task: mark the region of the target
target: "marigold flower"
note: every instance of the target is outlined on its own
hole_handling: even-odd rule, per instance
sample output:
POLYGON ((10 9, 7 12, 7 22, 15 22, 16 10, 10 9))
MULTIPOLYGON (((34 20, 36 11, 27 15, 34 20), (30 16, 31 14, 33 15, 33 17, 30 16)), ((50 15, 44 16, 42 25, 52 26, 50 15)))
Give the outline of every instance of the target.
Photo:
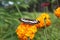
POLYGON ((59 18, 60 18, 60 7, 58 7, 54 12, 55 15, 59 18))
POLYGON ((51 24, 50 16, 46 13, 42 13, 36 20, 40 21, 41 22, 35 25, 39 28, 40 27, 41 28, 45 26, 45 22, 47 27, 48 26, 51 24))
POLYGON ((37 31, 37 29, 35 25, 28 24, 24 23, 21 23, 16 30, 16 32, 18 36, 20 39, 21 40, 28 40, 27 36, 28 37, 31 39, 33 39, 35 34, 37 31))

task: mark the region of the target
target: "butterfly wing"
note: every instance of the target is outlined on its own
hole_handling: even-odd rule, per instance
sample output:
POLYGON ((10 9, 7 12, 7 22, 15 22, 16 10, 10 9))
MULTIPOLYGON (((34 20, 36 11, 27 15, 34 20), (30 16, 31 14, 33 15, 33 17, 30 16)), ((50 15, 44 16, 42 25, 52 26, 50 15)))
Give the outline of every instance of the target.
POLYGON ((22 22, 30 24, 35 24, 39 23, 39 21, 31 19, 22 18, 18 19, 22 22))

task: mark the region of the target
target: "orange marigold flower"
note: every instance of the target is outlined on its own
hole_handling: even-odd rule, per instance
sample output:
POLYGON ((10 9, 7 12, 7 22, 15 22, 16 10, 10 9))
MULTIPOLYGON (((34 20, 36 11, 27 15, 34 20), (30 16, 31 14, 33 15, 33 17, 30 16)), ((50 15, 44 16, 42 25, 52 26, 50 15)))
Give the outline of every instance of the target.
POLYGON ((55 15, 59 18, 60 18, 60 7, 58 7, 54 12, 55 15))
POLYGON ((46 13, 42 13, 36 20, 40 21, 40 23, 36 24, 37 27, 41 27, 40 28, 45 26, 45 20, 46 22, 46 26, 49 26, 51 23, 50 16, 46 13))
POLYGON ((32 39, 34 38, 34 35, 37 31, 37 29, 35 25, 28 24, 24 23, 21 23, 16 30, 16 32, 18 36, 21 40, 28 40, 27 36, 28 38, 29 36, 31 40, 32 39))

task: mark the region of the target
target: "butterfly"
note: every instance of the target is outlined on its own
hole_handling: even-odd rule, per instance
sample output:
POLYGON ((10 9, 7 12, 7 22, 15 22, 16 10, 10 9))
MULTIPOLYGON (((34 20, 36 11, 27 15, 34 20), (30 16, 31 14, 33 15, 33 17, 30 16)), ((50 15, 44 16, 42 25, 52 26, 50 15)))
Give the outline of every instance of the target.
POLYGON ((28 24, 36 24, 41 23, 39 21, 31 19, 23 18, 19 18, 20 21, 28 24))

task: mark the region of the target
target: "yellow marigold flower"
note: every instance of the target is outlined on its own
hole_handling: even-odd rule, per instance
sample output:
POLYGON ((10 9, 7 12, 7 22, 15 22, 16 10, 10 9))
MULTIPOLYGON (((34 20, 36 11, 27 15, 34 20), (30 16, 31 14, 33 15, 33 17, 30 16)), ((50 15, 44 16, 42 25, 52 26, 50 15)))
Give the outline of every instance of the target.
POLYGON ((41 20, 37 19, 41 22, 37 24, 36 23, 36 27, 40 28, 39 27, 41 28, 42 27, 44 26, 44 20, 40 19, 41 20))
POLYGON ((45 26, 45 20, 46 22, 46 26, 49 26, 51 23, 50 16, 46 13, 42 13, 36 20, 40 21, 40 23, 35 25, 38 27, 40 27, 40 28, 45 26))
POLYGON ((28 24, 22 23, 21 23, 16 30, 16 32, 18 36, 21 40, 27 40, 27 37, 31 37, 29 38, 32 39, 34 38, 34 35, 37 31, 37 29, 35 25, 28 24))
POLYGON ((60 7, 58 7, 54 12, 55 15, 59 18, 60 18, 60 7))
POLYGON ((46 19, 46 26, 50 26, 51 24, 51 20, 50 19, 46 19))

